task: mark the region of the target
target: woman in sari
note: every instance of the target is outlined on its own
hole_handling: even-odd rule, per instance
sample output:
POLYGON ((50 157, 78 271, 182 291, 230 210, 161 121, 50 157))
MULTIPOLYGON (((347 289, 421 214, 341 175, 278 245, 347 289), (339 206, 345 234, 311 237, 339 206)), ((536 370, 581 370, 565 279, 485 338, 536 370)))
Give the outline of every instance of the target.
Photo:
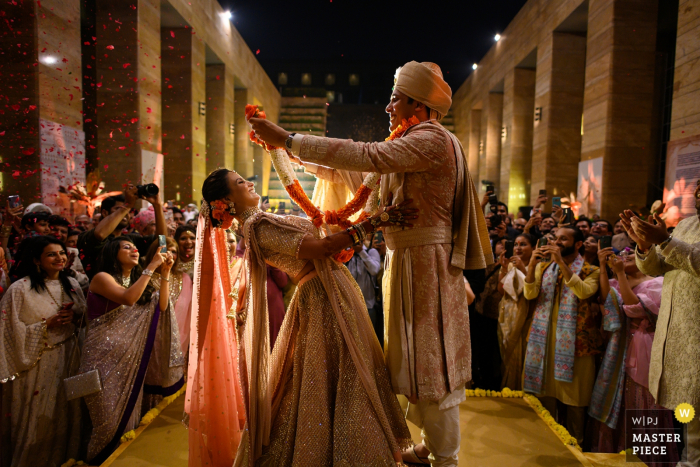
POLYGON ((210 225, 225 227, 235 218, 242 223, 246 247, 247 270, 245 304, 237 318, 244 330, 244 359, 240 364, 246 394, 247 423, 234 466, 353 465, 393 466, 401 462, 401 450, 413 444, 403 415, 390 383, 388 372, 359 288, 346 268, 330 257, 336 253, 361 242, 364 232, 371 233, 377 226, 398 225, 408 226, 416 211, 406 207, 408 201, 392 207, 358 227, 321 238, 320 233, 309 220, 293 216, 283 217, 261 211, 258 207, 260 197, 254 192, 254 185, 228 169, 215 170, 205 181, 202 191, 206 204, 201 213, 210 225), (285 317, 274 347, 270 355, 266 285, 266 264, 270 264, 287 273, 298 286, 285 317))
POLYGON ((77 280, 66 274, 67 255, 63 244, 57 239, 43 236, 26 239, 22 246, 23 255, 17 269, 20 278, 9 287, 0 304, 3 314, 0 324, 0 389, 2 396, 2 414, 0 454, 0 463, 3 467, 16 466, 38 466, 57 467, 69 459, 78 457, 80 444, 80 400, 67 401, 63 380, 76 372, 79 362, 78 342, 75 336, 76 325, 86 310, 84 297, 77 280))
POLYGON ((122 434, 137 427, 141 417, 142 391, 147 368, 154 345, 160 315, 169 312, 169 291, 170 269, 174 261, 170 253, 156 253, 146 269, 139 267, 139 251, 128 237, 117 237, 105 246, 101 254, 99 271, 92 280, 87 300, 89 322, 80 369, 80 373, 98 370, 103 390, 85 397, 92 424, 92 432, 88 447, 87 457, 91 465, 100 465, 119 445, 122 434), (160 267, 161 285, 158 291, 147 290, 152 273, 160 267))
POLYGON ((534 237, 524 232, 515 239, 512 258, 505 258, 505 253, 501 254, 499 260, 501 267, 499 274, 499 289, 503 295, 499 305, 499 320, 498 334, 502 360, 502 379, 501 388, 509 388, 515 390, 522 390, 522 380, 524 360, 527 343, 527 335, 529 331, 529 322, 532 318, 530 303, 523 295, 524 286, 527 270, 535 245, 534 237))
MULTIPOLYGON (((167 251, 174 260, 170 274, 169 289, 170 305, 167 312, 161 310, 161 316, 158 323, 154 345, 149 362, 145 379, 142 412, 144 413, 157 405, 164 398, 176 393, 184 384, 185 356, 188 348, 182 346, 182 337, 186 331, 189 342, 189 324, 191 304, 192 283, 187 273, 177 272, 178 260, 178 246, 174 239, 167 237, 166 242, 167 251), (183 326, 186 321, 186 330, 183 326)), ((154 290, 161 290, 161 271, 165 266, 163 264, 153 271, 149 287, 154 290)), ((149 247, 144 264, 150 264, 161 247, 157 239, 149 247)))

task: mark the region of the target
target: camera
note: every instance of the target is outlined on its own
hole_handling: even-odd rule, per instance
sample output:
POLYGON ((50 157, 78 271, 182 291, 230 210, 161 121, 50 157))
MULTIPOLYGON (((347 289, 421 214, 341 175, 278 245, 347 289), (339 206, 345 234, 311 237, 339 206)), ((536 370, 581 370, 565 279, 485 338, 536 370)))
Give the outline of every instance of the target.
POLYGON ((148 184, 142 185, 137 185, 137 193, 140 198, 145 198, 159 195, 159 187, 152 183, 148 184))

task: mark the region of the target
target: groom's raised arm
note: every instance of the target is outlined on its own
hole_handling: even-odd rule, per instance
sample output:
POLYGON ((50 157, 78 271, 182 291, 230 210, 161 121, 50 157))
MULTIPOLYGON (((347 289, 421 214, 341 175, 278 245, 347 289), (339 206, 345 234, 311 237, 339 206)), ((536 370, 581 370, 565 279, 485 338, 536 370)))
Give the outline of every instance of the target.
POLYGON ((424 125, 393 141, 366 143, 307 135, 295 135, 291 151, 303 161, 337 169, 361 172, 377 172, 382 174, 393 173, 426 171, 443 164, 449 153, 447 149, 447 137, 443 131, 432 125, 424 125))

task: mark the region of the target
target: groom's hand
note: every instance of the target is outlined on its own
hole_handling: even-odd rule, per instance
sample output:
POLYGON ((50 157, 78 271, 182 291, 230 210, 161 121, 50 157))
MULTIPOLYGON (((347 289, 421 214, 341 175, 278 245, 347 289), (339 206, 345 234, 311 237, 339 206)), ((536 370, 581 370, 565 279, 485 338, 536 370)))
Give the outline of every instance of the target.
POLYGON ((266 119, 256 118, 250 118, 248 122, 255 133, 261 140, 273 146, 283 148, 286 140, 290 133, 282 128, 266 119))

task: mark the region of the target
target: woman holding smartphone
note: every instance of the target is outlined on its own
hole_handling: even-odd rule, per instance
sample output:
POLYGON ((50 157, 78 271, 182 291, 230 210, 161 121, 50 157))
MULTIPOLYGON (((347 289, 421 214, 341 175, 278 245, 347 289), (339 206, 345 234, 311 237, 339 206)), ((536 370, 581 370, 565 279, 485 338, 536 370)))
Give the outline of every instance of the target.
POLYGON ((119 444, 122 434, 138 426, 141 416, 142 390, 148 365, 154 345, 158 322, 161 315, 169 312, 169 295, 170 270, 174 262, 171 253, 156 253, 146 269, 139 267, 139 251, 129 237, 121 236, 113 239, 102 250, 98 272, 92 280, 87 300, 89 324, 80 370, 80 374, 98 370, 102 386, 102 391, 87 395, 84 399, 89 411, 93 429, 88 447, 87 459, 91 465, 100 465, 119 444), (160 267, 160 290, 147 289, 152 275, 160 267))
POLYGON ((79 364, 80 353, 77 349, 76 326, 86 309, 85 299, 77 280, 67 275, 65 269, 67 257, 64 245, 56 237, 38 236, 24 240, 21 250, 23 254, 17 269, 19 279, 9 287, 0 304, 3 315, 0 321, 0 375, 3 419, 1 448, 3 465, 22 466, 58 466, 70 458, 76 458, 80 445, 80 400, 67 401, 63 380, 75 373, 79 364))
POLYGON ((525 233, 518 236, 512 246, 512 251, 506 244, 506 251, 499 256, 499 263, 501 264, 498 289, 503 295, 499 305, 498 334, 502 360, 502 388, 506 387, 516 390, 522 390, 522 375, 526 344, 526 334, 529 329, 529 321, 531 316, 529 303, 523 295, 524 283, 528 265, 536 246, 534 238, 530 234, 525 233))

